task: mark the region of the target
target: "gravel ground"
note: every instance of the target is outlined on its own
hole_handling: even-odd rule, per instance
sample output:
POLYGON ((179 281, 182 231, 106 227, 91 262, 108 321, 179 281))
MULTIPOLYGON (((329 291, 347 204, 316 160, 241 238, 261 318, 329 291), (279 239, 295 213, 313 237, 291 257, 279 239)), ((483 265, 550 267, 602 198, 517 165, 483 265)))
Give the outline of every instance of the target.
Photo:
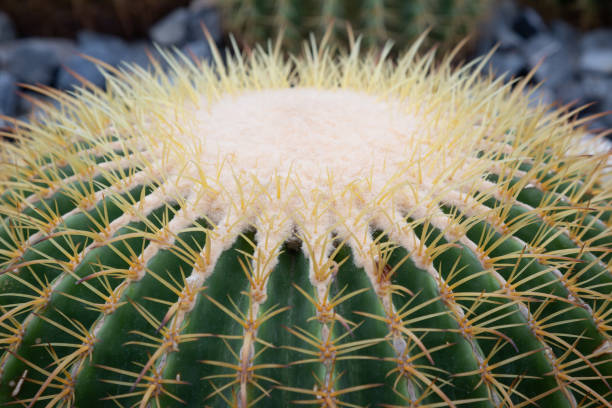
MULTIPOLYGON (((518 7, 513 1, 503 1, 489 22, 483 29, 478 40, 478 55, 486 54, 495 44, 499 47, 490 62, 490 67, 496 75, 505 75, 506 79, 523 76, 540 64, 533 78, 533 84, 542 83, 533 96, 538 99, 547 104, 564 105, 572 103, 576 106, 591 104, 580 116, 612 111, 612 28, 601 28, 582 33, 562 20, 556 20, 546 24, 533 9, 518 7)), ((612 129, 612 115, 609 114, 593 121, 590 126, 593 131, 597 130, 612 129)))

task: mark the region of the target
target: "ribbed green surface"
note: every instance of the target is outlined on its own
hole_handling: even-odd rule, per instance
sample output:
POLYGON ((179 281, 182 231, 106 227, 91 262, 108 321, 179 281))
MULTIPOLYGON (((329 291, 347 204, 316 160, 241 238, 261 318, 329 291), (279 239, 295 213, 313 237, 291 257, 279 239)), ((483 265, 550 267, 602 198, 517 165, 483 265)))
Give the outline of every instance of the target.
MULTIPOLYGON (((416 332, 431 355, 433 364, 422 354, 413 364, 429 367, 442 392, 453 401, 469 401, 470 406, 490 406, 491 396, 477 374, 453 378, 453 374, 478 370, 478 353, 485 357, 494 354, 489 364, 501 364, 494 370, 505 375, 498 380, 507 386, 525 372, 538 379, 523 379, 516 390, 525 398, 535 398, 541 406, 570 406, 550 375, 551 365, 513 300, 502 296, 480 303, 478 297, 464 294, 501 292, 498 284, 467 248, 449 247, 433 263, 446 283, 462 282, 452 289, 462 309, 473 311, 473 320, 486 313, 487 317, 478 323, 485 331, 472 337, 460 335, 460 325, 440 298, 435 280, 425 271, 415 266, 402 248, 394 249, 388 265, 400 265, 392 281, 411 292, 399 292, 393 297, 396 310, 409 310, 406 327, 416 332), (552 391, 540 400, 546 389, 552 391)), ((217 304, 235 313, 247 313, 249 284, 238 259, 246 259, 239 251, 253 252, 250 241, 242 239, 223 254, 180 329, 181 334, 196 334, 192 341, 181 343, 159 369, 162 378, 181 382, 164 386, 174 397, 158 395, 165 407, 181 401, 188 406, 224 406, 235 398, 236 386, 222 388, 235 379, 233 368, 215 362, 237 365, 243 327, 217 304)), ((315 290, 308 278, 308 261, 302 252, 285 247, 267 285, 268 298, 259 313, 288 308, 265 322, 258 330, 255 365, 263 365, 249 395, 265 404, 280 405, 288 401, 316 401, 316 397, 299 395, 298 389, 311 391, 317 382, 325 381, 326 367, 307 351, 318 351, 311 343, 321 336, 321 323, 316 322, 314 305, 297 288, 314 297, 315 290)), ((177 258, 177 251, 161 250, 148 262, 149 273, 140 281, 131 283, 121 298, 123 304, 97 328, 95 348, 76 378, 76 407, 116 395, 124 406, 136 405, 143 395, 130 395, 135 377, 126 373, 138 373, 151 356, 152 349, 128 342, 146 342, 161 335, 141 314, 144 309, 160 322, 177 297, 162 282, 172 282, 179 291, 192 265, 177 258)), ((79 328, 90 330, 98 324, 101 316, 73 299, 97 301, 93 288, 104 290, 99 279, 88 279, 89 288, 75 280, 101 269, 126 267, 116 252, 140 254, 148 240, 132 237, 117 239, 113 245, 91 250, 73 277, 42 265, 21 268, 18 276, 35 285, 34 276, 44 277, 54 285, 51 301, 27 323, 27 330, 16 356, 9 356, 3 371, 2 402, 11 402, 12 385, 28 369, 27 381, 22 384, 19 395, 34 395, 56 361, 74 350, 61 344, 74 343, 79 328), (35 372, 34 365, 47 371, 35 372)), ((364 270, 353 265, 347 247, 338 253, 337 260, 347 259, 332 282, 329 295, 359 293, 338 305, 335 313, 358 325, 347 332, 349 323, 333 322, 333 338, 342 338, 335 346, 353 342, 357 348, 337 359, 332 376, 337 390, 371 384, 338 398, 344 402, 361 406, 374 402, 401 405, 409 398, 405 378, 395 384, 397 393, 391 391, 398 374, 392 375, 394 352, 387 324, 363 314, 385 315, 364 270)), ((566 344, 576 348, 583 356, 589 356, 603 340, 586 309, 554 299, 546 304, 526 301, 531 313, 552 317, 555 335, 569 340, 553 347, 556 356, 564 353, 566 344)), ((533 277, 514 290, 528 292, 533 289, 566 299, 568 294, 548 268, 524 257, 522 246, 510 237, 492 251, 491 257, 505 257, 496 270, 507 280, 518 270, 533 277)), ((7 272, 0 277, 3 287, 5 311, 32 292, 7 272)), ((587 262, 594 256, 585 253, 584 270, 568 271, 597 284, 596 290, 605 291, 611 285, 609 272, 587 262)), ((206 241, 203 226, 178 235, 194 249, 204 248, 206 241)), ((30 257, 61 257, 48 240, 35 246, 30 257)), ((165 206, 152 212, 149 218, 154 224, 170 221, 175 210, 165 206)), ((589 358, 602 376, 611 375, 612 363, 605 357, 589 358)), ((467 236, 475 243, 488 230, 485 222, 473 225, 467 236)), ((606 389, 602 381, 595 379, 593 369, 583 368, 592 378, 584 383, 605 395, 606 389)), ((144 222, 130 224, 117 233, 117 237, 146 229, 144 222)), ((67 226, 77 223, 82 229, 89 228, 82 214, 67 219, 67 226)), ((542 225, 536 221, 516 236, 525 239, 542 225)), ((433 403, 443 401, 429 390, 421 402, 433 403)), ((549 245, 564 248, 572 245, 559 237, 549 245)), ((112 204, 102 204, 112 219, 118 215, 112 204)), ((431 231, 425 242, 431 245, 441 232, 431 231)), ((111 279, 107 281, 113 289, 122 279, 111 279)), ((28 315, 21 312, 15 316, 21 322, 28 315)), ((52 395, 52 384, 41 395, 52 395)), ((517 208, 509 217, 525 213, 517 208)), ((416 396, 423 395, 423 389, 416 388, 416 396)), ((42 398, 34 406, 46 406, 42 398)), ((596 300, 586 298, 595 307, 596 300)), ((415 231, 423 235, 422 226, 415 231)))

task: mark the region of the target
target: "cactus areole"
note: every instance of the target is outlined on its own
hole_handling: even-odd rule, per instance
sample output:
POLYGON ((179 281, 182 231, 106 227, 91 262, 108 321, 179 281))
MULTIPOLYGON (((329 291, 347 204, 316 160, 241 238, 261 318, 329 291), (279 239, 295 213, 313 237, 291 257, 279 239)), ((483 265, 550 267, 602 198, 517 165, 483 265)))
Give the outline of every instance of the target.
POLYGON ((106 73, 106 91, 87 85, 71 94, 39 89, 60 102, 29 124, 18 124, 12 136, 17 142, 3 144, 0 179, 0 405, 34 407, 252 407, 312 406, 459 407, 610 407, 612 398, 611 218, 612 182, 608 172, 608 153, 596 139, 585 141, 573 113, 528 104, 526 81, 506 85, 479 72, 483 61, 452 69, 449 58, 434 66, 432 53, 417 57, 418 43, 397 60, 360 52, 358 43, 346 54, 312 44, 301 57, 286 60, 277 48, 227 58, 212 65, 198 64, 183 56, 164 56, 170 72, 132 67, 106 73))

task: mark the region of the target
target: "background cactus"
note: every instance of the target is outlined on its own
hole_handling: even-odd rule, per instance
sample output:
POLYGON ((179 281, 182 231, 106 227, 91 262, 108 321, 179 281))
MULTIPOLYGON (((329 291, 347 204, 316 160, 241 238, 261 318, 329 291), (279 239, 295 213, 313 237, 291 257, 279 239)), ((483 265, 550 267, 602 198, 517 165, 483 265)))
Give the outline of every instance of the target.
POLYGON ((355 32, 364 35, 365 45, 382 47, 388 39, 394 40, 397 49, 402 49, 413 42, 424 30, 432 28, 427 41, 438 45, 445 49, 449 49, 475 29, 480 18, 486 13, 491 0, 478 0, 474 1, 456 0, 312 0, 305 1, 287 0, 265 0, 261 1, 249 0, 215 0, 224 13, 224 21, 227 31, 240 33, 239 40, 247 46, 264 42, 269 38, 274 38, 280 27, 285 27, 284 48, 295 51, 300 49, 302 39, 313 32, 321 36, 330 24, 334 27, 331 39, 346 44, 346 23, 350 24, 355 32))
POLYGON ((0 403, 27 406, 284 406, 292 403, 319 406, 503 406, 582 407, 610 406, 612 373, 610 326, 611 253, 609 152, 596 153, 599 143, 581 141, 580 123, 569 123, 572 112, 548 112, 547 107, 528 107, 524 81, 513 85, 480 76, 481 61, 453 71, 449 59, 434 67, 432 53, 417 58, 418 43, 397 61, 360 53, 358 40, 349 54, 338 55, 329 47, 313 45, 302 58, 285 60, 280 47, 233 58, 212 67, 169 56, 170 78, 160 69, 150 73, 138 68, 107 73, 107 90, 87 86, 71 95, 41 88, 62 103, 32 124, 22 123, 2 146, 0 258, 0 403))

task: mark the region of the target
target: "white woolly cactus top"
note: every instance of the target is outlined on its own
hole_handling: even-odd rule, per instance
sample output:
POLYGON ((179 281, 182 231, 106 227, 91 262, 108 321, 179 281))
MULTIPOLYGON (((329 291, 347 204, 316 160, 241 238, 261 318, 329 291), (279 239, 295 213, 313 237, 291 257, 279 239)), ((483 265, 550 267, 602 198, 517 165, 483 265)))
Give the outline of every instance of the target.
MULTIPOLYGON (((515 87, 481 79, 483 62, 452 71, 449 57, 435 69, 431 52, 424 58, 416 58, 418 43, 396 63, 380 55, 363 59, 356 45, 350 54, 336 60, 327 47, 307 49, 307 58, 296 63, 282 59, 277 51, 265 53, 259 49, 247 57, 229 57, 227 69, 219 72, 207 65, 196 65, 184 58, 166 57, 173 70, 172 80, 133 67, 134 76, 114 71, 108 77, 108 91, 85 90, 76 98, 46 90, 41 91, 66 102, 59 113, 52 109, 42 123, 26 126, 25 138, 33 140, 8 149, 8 161, 32 164, 33 158, 50 155, 57 158, 43 167, 57 180, 44 189, 47 198, 70 182, 127 167, 128 163, 139 163, 143 169, 120 181, 121 189, 114 187, 97 192, 98 198, 80 199, 81 205, 94 204, 103 196, 121 193, 144 182, 162 180, 161 188, 138 204, 141 217, 168 200, 178 200, 184 208, 173 223, 187 226, 195 215, 206 214, 215 225, 225 225, 227 236, 217 254, 248 226, 275 236, 269 250, 292 236, 313 238, 342 230, 356 240, 352 245, 369 245, 366 238, 372 225, 389 232, 406 230, 406 219, 429 220, 457 240, 463 233, 460 221, 439 211, 441 205, 455 206, 468 214, 506 229, 499 215, 502 211, 479 204, 491 196, 511 206, 512 195, 529 185, 543 186, 536 176, 543 171, 557 172, 561 159, 566 180, 589 176, 605 199, 610 193, 609 183, 603 184, 608 151, 593 155, 572 155, 567 152, 582 150, 596 151, 601 142, 581 139, 583 132, 567 122, 571 114, 547 113, 547 107, 529 108, 523 92, 527 79, 515 87), (131 153, 93 168, 71 144, 88 141, 94 154, 131 153), (83 172, 67 178, 53 175, 53 171, 67 162, 83 172), (521 183, 508 190, 506 183, 486 181, 488 173, 507 179, 519 177, 521 183), (518 168, 524 162, 533 166, 529 172, 518 168)), ((41 198, 38 193, 24 200, 23 207, 41 198)), ((420 246, 413 235, 411 249, 420 246)), ((424 259, 432 255, 422 247, 424 259)), ((114 231, 112 224, 107 227, 109 237, 114 231)), ((127 220, 115 220, 117 228, 127 220)), ((138 218, 131 211, 125 218, 138 218)))
MULTIPOLYGON (((480 375, 490 401, 496 405, 529 404, 558 392, 571 406, 584 399, 609 406, 610 392, 592 390, 589 380, 609 378, 610 322, 609 200, 612 196, 612 183, 606 175, 609 152, 578 154, 585 144, 579 122, 570 122, 573 112, 549 112, 546 106, 529 107, 524 93, 527 80, 505 85, 482 74, 483 60, 452 70, 450 57, 435 66, 432 52, 417 58, 418 43, 396 62, 386 58, 388 47, 379 55, 360 56, 358 43, 348 54, 337 56, 328 46, 308 46, 304 58, 284 60, 278 48, 228 58, 225 66, 217 54, 215 66, 195 64, 185 57, 165 56, 173 72, 169 76, 132 67, 120 72, 109 67, 107 91, 86 86, 71 96, 48 89, 39 90, 63 102, 34 124, 21 124, 14 135, 19 143, 3 145, 2 174, 3 217, 10 239, 4 238, 1 261, 6 275, 24 266, 20 258, 41 241, 72 233, 63 223, 76 214, 89 212, 109 197, 124 213, 113 220, 104 217, 89 234, 90 244, 60 249, 68 261, 55 261, 82 285, 106 275, 123 280, 88 305, 104 313, 91 325, 91 337, 99 336, 115 311, 127 303, 124 291, 150 273, 147 266, 163 249, 173 249, 192 266, 162 322, 156 320, 134 302, 134 306, 151 325, 169 326, 146 360, 131 373, 134 386, 145 384, 141 406, 154 403, 165 380, 148 372, 162 373, 172 352, 180 347, 167 338, 185 324, 220 257, 247 231, 255 230, 253 250, 242 265, 249 281, 249 307, 240 316, 219 305, 222 310, 243 325, 242 344, 236 350, 235 404, 244 407, 251 398, 247 386, 264 382, 245 375, 253 369, 259 324, 271 317, 259 309, 273 295, 266 289, 284 243, 298 244, 309 262, 308 279, 316 295, 307 295, 321 323, 320 344, 329 344, 334 320, 349 328, 355 316, 337 316, 333 310, 350 297, 331 297, 330 287, 343 261, 335 259, 341 246, 349 248, 355 266, 363 268, 382 307, 380 316, 362 310, 362 316, 388 323, 388 336, 398 367, 394 375, 406 377, 409 384, 401 397, 413 404, 424 392, 449 405, 459 404, 433 373, 409 364, 408 353, 434 362, 420 332, 408 328, 413 322, 392 300, 399 293, 414 295, 415 291, 399 287, 391 278, 400 266, 388 267, 389 246, 374 233, 382 230, 389 241, 407 251, 413 264, 434 280, 438 293, 479 367, 454 376, 480 375), (539 307, 555 299, 544 286, 523 287, 533 278, 520 271, 505 273, 505 268, 524 259, 542 266, 536 277, 553 276, 565 292, 564 304, 585 311, 597 342, 567 358, 558 348, 574 350, 576 336, 543 329, 558 312, 542 317, 539 307), (176 203, 176 213, 151 232, 133 232, 148 241, 139 254, 116 252, 129 266, 89 276, 72 276, 90 252, 118 241, 116 234, 130 222, 150 222, 150 214, 165 203, 176 203), (442 272, 434 260, 455 246, 472 252, 483 270, 460 282, 491 275, 496 291, 453 292, 461 284, 452 281, 462 268, 442 272), (558 388, 527 396, 505 377, 523 376, 524 372, 491 373, 540 352, 550 367, 558 388), (523 351, 504 331, 492 316, 505 307, 514 308, 541 349, 523 351), (192 251, 178 250, 178 235, 190 229, 199 218, 209 223, 204 246, 192 251), (75 207, 66 212, 38 205, 60 191, 74 199, 75 207), (504 346, 485 347, 478 344, 483 339, 498 339, 517 351, 516 355, 491 364, 489 359, 504 346), (600 269, 585 280, 567 271, 586 261, 600 269), (143 184, 152 190, 133 202, 121 195, 143 184), (473 314, 474 307, 503 300, 506 304, 486 313, 473 314), (536 190, 545 198, 536 204, 518 196, 536 190), (490 226, 476 236, 468 232, 483 220, 490 226), (495 252, 511 242, 520 249, 513 254, 495 252), (110 181, 109 185, 93 190, 97 176, 110 181), (561 235, 569 247, 549 247, 561 235), (32 207, 41 217, 18 216, 32 207), (37 230, 25 235, 8 224, 37 230), (593 372, 580 378, 575 367, 593 372), (470 309, 461 302, 466 299, 477 305, 470 309), (433 230, 441 231, 439 238, 431 240, 433 230), (75 174, 62 174, 68 164, 75 174)), ((323 359, 324 376, 315 392, 285 385, 284 390, 308 394, 333 407, 343 394, 334 381, 335 356, 323 359)), ((86 347, 61 362, 36 394, 23 401, 33 404, 65 370, 74 380, 86 365, 93 349, 86 347)), ((24 335, 3 342, 14 352, 20 348, 24 335)), ((64 400, 73 402, 75 389, 59 385, 64 400)), ((49 296, 25 309, 36 311, 47 306, 49 296)), ((346 393, 367 390, 371 385, 355 384, 346 393)), ((60 278, 48 283, 50 293, 62 284, 60 278)), ((7 353, 0 362, 3 370, 13 354, 7 353)), ((117 398, 133 398, 127 388, 117 398)), ((34 315, 16 325, 25 328, 34 315)))

